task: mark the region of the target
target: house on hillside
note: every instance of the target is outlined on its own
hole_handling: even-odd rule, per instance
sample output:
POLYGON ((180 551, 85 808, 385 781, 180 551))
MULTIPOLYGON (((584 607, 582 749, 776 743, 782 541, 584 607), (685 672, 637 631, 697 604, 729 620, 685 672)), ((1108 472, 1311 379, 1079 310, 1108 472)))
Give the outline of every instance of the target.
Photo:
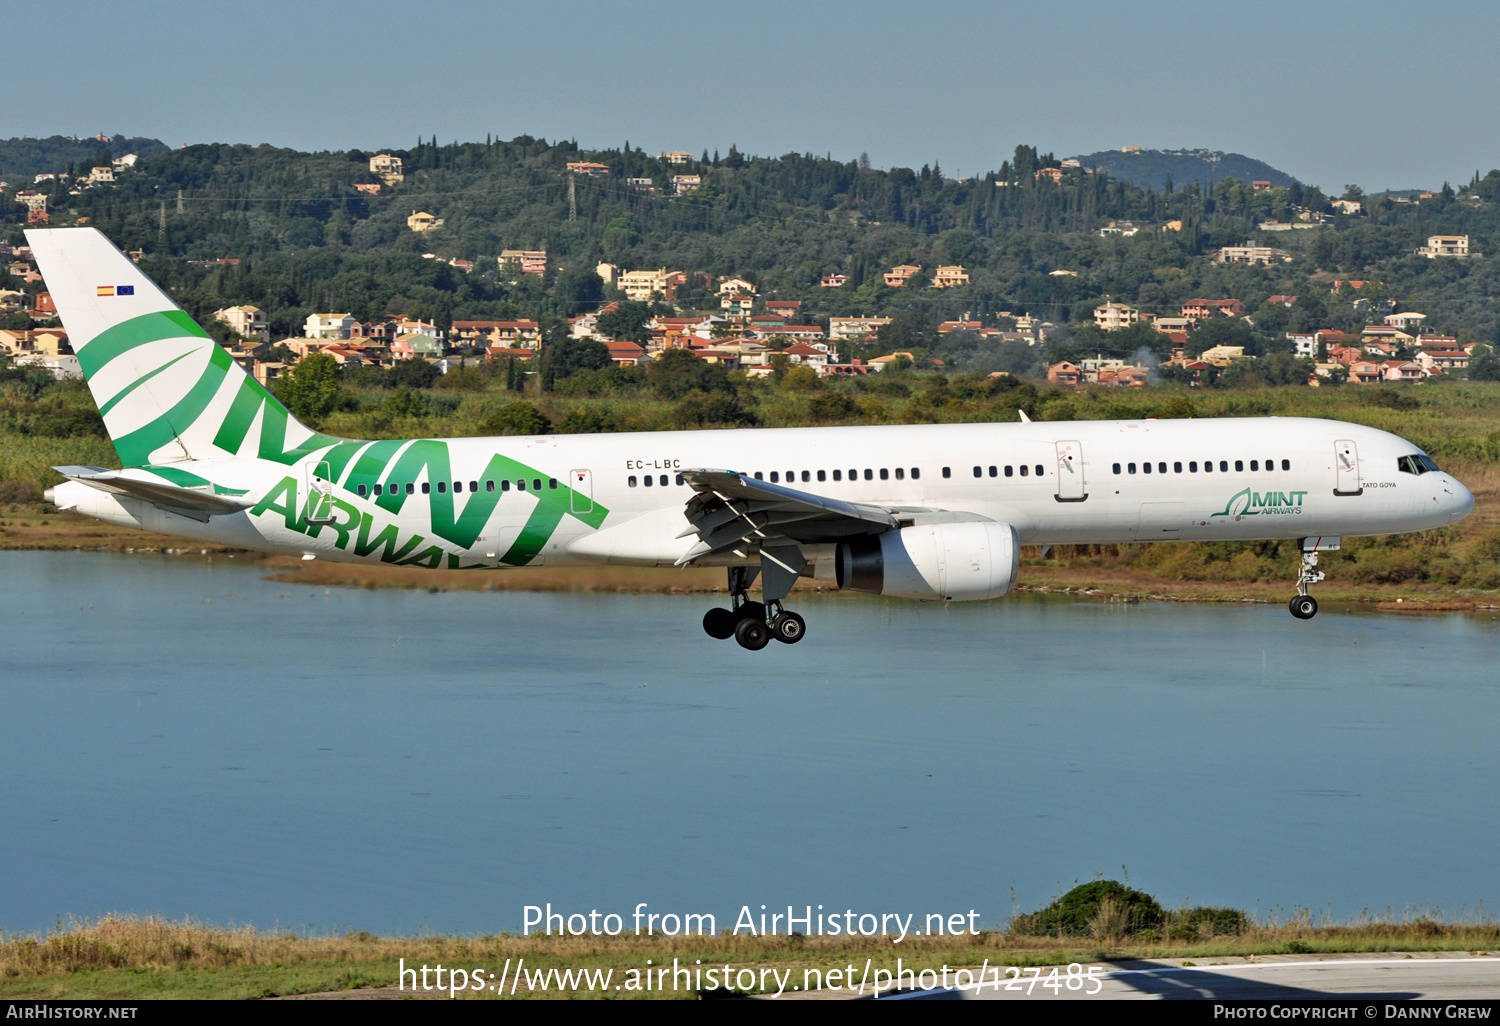
POLYGON ((312 313, 306 318, 303 337, 311 339, 349 339, 355 319, 348 313, 312 313))
POLYGON ((1107 302, 1094 308, 1094 316, 1095 324, 1103 330, 1110 331, 1121 329, 1137 322, 1140 318, 1140 312, 1136 309, 1125 304, 1111 302, 1107 302))
POLYGON ((269 329, 264 312, 251 304, 220 309, 214 313, 215 319, 227 324, 238 335, 249 338, 256 338, 263 342, 269 342, 269 329))
POLYGON ((1430 258, 1445 257, 1465 258, 1471 255, 1469 249, 1469 237, 1465 235, 1434 235, 1429 238, 1426 246, 1417 248, 1416 253, 1430 258))
POLYGON ((1197 322, 1216 316, 1244 316, 1245 308, 1242 302, 1236 299, 1192 299, 1181 306, 1181 317, 1197 322))
POLYGON ((1285 250, 1267 246, 1259 246, 1248 242, 1241 246, 1222 246, 1214 262, 1220 264, 1269 265, 1276 262, 1290 262, 1293 258, 1291 254, 1285 250))
POLYGON ((896 288, 905 287, 908 280, 922 270, 921 266, 911 265, 899 265, 884 274, 884 283, 889 287, 896 288))
POLYGON ((940 288, 950 288, 969 284, 970 277, 962 265, 940 265, 935 272, 933 279, 933 287, 940 288))
POLYGON ((443 225, 443 220, 427 212, 414 210, 407 220, 407 224, 410 230, 421 233, 435 230, 443 225))

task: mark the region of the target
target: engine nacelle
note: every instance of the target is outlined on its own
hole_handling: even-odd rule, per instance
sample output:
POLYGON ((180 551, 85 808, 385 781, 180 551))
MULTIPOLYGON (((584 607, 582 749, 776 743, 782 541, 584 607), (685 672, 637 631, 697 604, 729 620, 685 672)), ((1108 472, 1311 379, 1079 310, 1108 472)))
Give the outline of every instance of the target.
POLYGON ((988 600, 1006 595, 1013 586, 1019 567, 1019 545, 1015 529, 1007 524, 992 522, 964 522, 913 526, 837 545, 836 578, 839 588, 895 597, 923 600, 988 600))

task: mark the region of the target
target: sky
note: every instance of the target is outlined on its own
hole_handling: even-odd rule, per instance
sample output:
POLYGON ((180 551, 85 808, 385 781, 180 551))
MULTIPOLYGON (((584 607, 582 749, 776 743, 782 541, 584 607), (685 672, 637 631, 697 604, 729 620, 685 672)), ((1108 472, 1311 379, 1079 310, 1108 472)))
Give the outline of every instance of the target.
MULTIPOLYGON (((1493 42, 1500 37, 1500 5, 1492 2, 1243 2, 1152 0, 757 2, 429 0, 407 2, 51 0, 41 46, 18 34, 7 49, 8 101, 0 112, 0 137, 121 133, 181 142, 261 142, 307 150, 411 146, 419 136, 445 142, 521 135, 575 139, 585 147, 742 151, 760 156, 809 151, 847 160, 866 152, 878 167, 939 164, 950 177, 994 170, 1021 142, 1064 157, 1135 144, 1149 148, 1205 148, 1244 153, 1327 190, 1434 187, 1500 166, 1494 107, 1500 84, 1493 42)), ((0 7, 14 27, 22 9, 9 1, 0 7)))

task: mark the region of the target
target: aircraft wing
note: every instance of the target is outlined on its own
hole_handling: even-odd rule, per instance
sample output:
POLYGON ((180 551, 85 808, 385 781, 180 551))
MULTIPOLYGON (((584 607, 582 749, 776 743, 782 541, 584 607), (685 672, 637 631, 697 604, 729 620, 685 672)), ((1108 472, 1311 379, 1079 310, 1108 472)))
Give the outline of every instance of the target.
POLYGON ((172 484, 144 471, 130 469, 118 471, 86 466, 63 466, 53 468, 66 478, 109 493, 125 495, 148 502, 159 508, 205 522, 213 515, 231 514, 251 507, 254 503, 236 495, 219 494, 210 486, 205 489, 184 487, 172 484))
POLYGON ((849 502, 755 479, 728 470, 690 469, 679 472, 696 494, 686 503, 685 515, 691 526, 678 537, 698 536, 699 542, 678 562, 682 566, 702 557, 749 546, 773 550, 795 545, 825 543, 856 536, 876 534, 901 526, 902 517, 934 511, 913 507, 891 507, 849 502))

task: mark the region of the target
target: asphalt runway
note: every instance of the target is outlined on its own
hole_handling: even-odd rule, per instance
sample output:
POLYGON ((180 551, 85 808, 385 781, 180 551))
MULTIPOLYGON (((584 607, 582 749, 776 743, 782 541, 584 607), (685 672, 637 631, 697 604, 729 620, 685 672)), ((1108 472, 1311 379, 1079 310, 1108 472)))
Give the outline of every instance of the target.
POLYGON ((1029 978, 997 988, 992 982, 972 989, 951 988, 926 992, 912 991, 884 996, 879 1000, 1108 1000, 1133 999, 1226 1000, 1346 1000, 1356 1001, 1500 999, 1500 957, 1444 953, 1415 953, 1343 956, 1314 959, 1303 956, 1266 956, 1256 959, 1215 960, 1218 964, 1195 965, 1136 963, 1097 975, 1101 985, 1093 995, 1094 984, 1080 985, 1078 990, 1041 987, 1046 975, 1028 988, 1029 978))

